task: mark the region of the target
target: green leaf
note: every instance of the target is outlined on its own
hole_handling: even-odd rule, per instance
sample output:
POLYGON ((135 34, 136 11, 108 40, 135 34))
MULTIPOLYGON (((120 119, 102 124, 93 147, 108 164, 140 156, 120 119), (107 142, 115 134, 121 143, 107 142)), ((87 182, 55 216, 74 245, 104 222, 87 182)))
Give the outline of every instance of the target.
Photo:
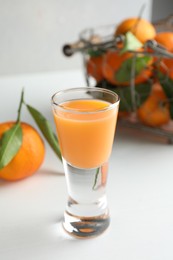
POLYGON ((132 73, 133 65, 134 67, 135 76, 139 75, 142 70, 147 67, 149 60, 150 62, 151 57, 146 55, 144 56, 138 56, 130 58, 124 61, 119 69, 116 73, 115 76, 117 81, 121 83, 124 82, 128 82, 128 80, 130 85, 130 81, 132 73), (133 60, 134 58, 135 60, 135 61, 133 60))
POLYGON ((120 54, 124 53, 128 51, 133 51, 138 49, 142 47, 143 46, 141 42, 137 39, 133 33, 129 31, 129 33, 128 31, 125 35, 124 45, 121 51, 120 50, 120 54))
POLYGON ((94 183, 92 189, 94 190, 96 186, 98 178, 99 172, 100 172, 100 168, 99 166, 96 170, 94 181, 94 183))
POLYGON ((159 78, 160 83, 169 101, 170 107, 170 113, 172 120, 173 118, 173 80, 168 77, 169 76, 162 74, 164 73, 159 72, 158 76, 159 78))
POLYGON ((58 140, 54 132, 53 131, 49 122, 39 111, 27 104, 26 106, 30 113, 33 118, 41 131, 45 138, 49 144, 60 160, 62 160, 60 149, 59 145, 58 140))
POLYGON ((24 102, 24 88, 21 93, 20 103, 19 104, 18 113, 17 122, 19 122, 20 121, 21 113, 22 106, 24 102))
POLYGON ((104 50, 98 49, 88 49, 87 53, 92 57, 97 57, 101 56, 106 52, 104 50))
MULTIPOLYGON (((130 86, 126 87, 125 87, 121 86, 123 87, 118 87, 114 89, 111 89, 114 91, 119 95, 120 99, 120 108, 119 106, 120 111, 128 111, 130 112, 134 110, 133 105, 132 90, 130 86)), ((138 83, 135 87, 135 97, 134 97, 137 109, 142 103, 143 103, 150 94, 152 85, 148 82, 147 83, 139 84, 138 83)))
POLYGON ((15 124, 10 128, 10 129, 5 132, 0 140, 0 169, 1 169, 7 165, 15 156, 19 150, 21 146, 22 142, 22 129, 20 123, 19 122, 15 124))

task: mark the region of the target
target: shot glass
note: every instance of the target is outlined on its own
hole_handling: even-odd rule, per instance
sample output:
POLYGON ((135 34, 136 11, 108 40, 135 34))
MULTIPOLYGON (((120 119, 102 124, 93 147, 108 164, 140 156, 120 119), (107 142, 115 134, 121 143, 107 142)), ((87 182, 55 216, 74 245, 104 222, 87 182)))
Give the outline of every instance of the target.
POLYGON ((68 193, 68 198, 64 214, 63 225, 64 229, 70 234, 79 238, 83 238, 94 237, 104 232, 108 227, 110 223, 110 219, 106 193, 106 188, 108 169, 108 161, 111 153, 116 126, 119 104, 120 100, 117 94, 109 90, 95 87, 91 88, 86 88, 82 87, 63 90, 56 93, 52 96, 52 108, 59 142, 61 151, 68 193))

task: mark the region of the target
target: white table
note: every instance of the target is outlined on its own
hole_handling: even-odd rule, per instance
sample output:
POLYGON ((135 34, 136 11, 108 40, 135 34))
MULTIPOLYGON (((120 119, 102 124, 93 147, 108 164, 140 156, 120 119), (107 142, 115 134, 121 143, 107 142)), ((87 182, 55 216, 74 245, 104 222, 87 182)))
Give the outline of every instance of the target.
MULTIPOLYGON (((0 180, 0 260, 34 260, 75 259, 86 260, 91 259, 98 260, 102 259, 121 260, 173 260, 173 165, 172 161, 173 155, 173 146, 167 144, 160 140, 147 137, 138 133, 118 128, 110 162, 110 168, 107 193, 111 215, 111 224, 109 229, 102 235, 95 239, 79 240, 72 238, 62 232, 60 223, 65 205, 67 194, 62 165, 48 146, 44 163, 38 172, 33 176, 24 180, 11 183, 0 180)), ((85 82, 81 71, 66 71, 68 72, 47 73, 32 75, 20 75, 0 78, 0 121, 15 120, 22 87, 25 87, 25 101, 38 109, 53 123, 50 105, 50 98, 53 93, 62 88, 84 86, 85 82)), ((23 120, 36 126, 24 108, 22 115, 23 120)))

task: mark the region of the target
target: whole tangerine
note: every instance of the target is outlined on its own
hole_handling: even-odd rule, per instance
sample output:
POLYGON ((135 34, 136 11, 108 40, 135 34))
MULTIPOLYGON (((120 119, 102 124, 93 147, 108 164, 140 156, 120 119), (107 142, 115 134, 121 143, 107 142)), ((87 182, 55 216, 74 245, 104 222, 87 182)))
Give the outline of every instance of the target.
POLYGON ((148 40, 154 39, 156 34, 156 31, 153 25, 148 21, 144 19, 136 17, 132 17, 124 20, 118 25, 115 31, 115 35, 117 36, 118 35, 127 33, 129 31, 133 33, 140 42, 144 43, 148 40))
MULTIPOLYGON (((34 174, 39 168, 43 162, 45 153, 45 147, 42 139, 36 129, 35 129, 30 125, 26 123, 22 122, 21 121, 22 135, 23 133, 22 144, 19 150, 12 160, 7 164, 4 168, 0 169, 0 178, 10 181, 14 181, 28 177, 34 174)), ((3 122, 5 123, 0 123, 0 138, 1 138, 5 131, 6 131, 12 127, 15 123, 16 122, 3 122)))
POLYGON ((151 93, 144 103, 141 105, 137 112, 138 117, 141 122, 146 125, 153 127, 159 127, 163 125, 168 123, 170 121, 170 117, 169 104, 168 100, 160 84, 159 83, 155 83, 151 92, 151 93))

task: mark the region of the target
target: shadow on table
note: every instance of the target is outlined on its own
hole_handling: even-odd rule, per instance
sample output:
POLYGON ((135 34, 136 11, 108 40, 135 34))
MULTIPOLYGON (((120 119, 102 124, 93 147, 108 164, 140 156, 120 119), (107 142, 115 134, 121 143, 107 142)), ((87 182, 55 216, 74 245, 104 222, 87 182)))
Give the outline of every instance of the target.
POLYGON ((48 176, 53 177, 60 177, 64 176, 64 172, 62 171, 57 171, 44 168, 42 169, 41 169, 36 173, 32 175, 22 179, 13 181, 9 181, 2 179, 0 179, 0 189, 1 187, 16 185, 18 183, 29 180, 32 178, 39 176, 48 177, 48 176))
POLYGON ((64 176, 64 172, 63 171, 59 171, 51 170, 45 168, 43 169, 42 169, 39 171, 40 175, 44 175, 55 176, 64 176))

